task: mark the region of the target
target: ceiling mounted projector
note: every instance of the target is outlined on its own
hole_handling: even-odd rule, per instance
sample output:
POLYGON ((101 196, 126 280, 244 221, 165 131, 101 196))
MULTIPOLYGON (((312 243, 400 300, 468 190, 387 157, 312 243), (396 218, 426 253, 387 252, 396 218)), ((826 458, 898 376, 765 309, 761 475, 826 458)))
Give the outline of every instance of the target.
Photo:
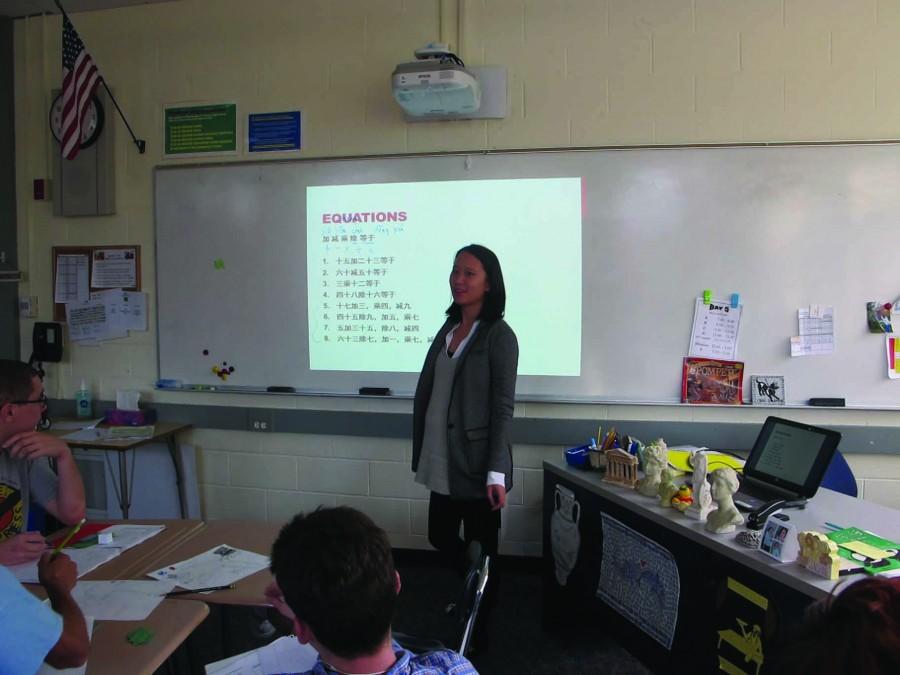
POLYGON ((416 61, 397 65, 392 75, 392 86, 394 98, 408 116, 418 118, 466 117, 477 112, 481 106, 481 87, 474 73, 465 67, 462 61, 448 49, 446 44, 432 43, 415 51, 416 61))

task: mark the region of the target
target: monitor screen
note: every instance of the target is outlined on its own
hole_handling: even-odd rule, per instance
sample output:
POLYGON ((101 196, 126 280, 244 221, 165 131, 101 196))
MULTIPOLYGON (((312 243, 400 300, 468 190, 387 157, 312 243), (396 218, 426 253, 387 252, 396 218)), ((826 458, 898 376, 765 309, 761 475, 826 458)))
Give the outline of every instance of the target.
POLYGON ((756 467, 757 471, 781 478, 791 483, 803 485, 817 458, 827 435, 813 430, 799 428, 781 423, 776 423, 763 447, 756 467))
POLYGON ((841 437, 838 432, 769 416, 764 425, 745 468, 745 474, 783 488, 789 488, 806 496, 812 496, 817 489, 836 449, 841 437))

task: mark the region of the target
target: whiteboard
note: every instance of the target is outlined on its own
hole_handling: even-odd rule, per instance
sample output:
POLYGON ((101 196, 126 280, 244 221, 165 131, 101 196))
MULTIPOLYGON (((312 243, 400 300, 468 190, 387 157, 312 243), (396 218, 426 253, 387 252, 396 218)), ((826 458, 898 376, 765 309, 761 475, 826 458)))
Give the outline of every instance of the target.
MULTIPOLYGON (((307 186, 499 178, 581 177, 583 185, 582 278, 582 368, 580 377, 519 377, 518 395, 557 400, 679 401, 682 358, 687 354, 695 300, 708 287, 719 300, 740 292, 743 313, 737 359, 745 362, 745 396, 749 399, 749 375, 784 375, 787 402, 800 402, 816 396, 844 396, 850 406, 900 405, 900 382, 887 379, 884 337, 867 332, 865 302, 894 300, 900 292, 900 275, 895 268, 897 222, 900 212, 900 147, 891 144, 647 149, 490 153, 196 165, 158 168, 155 173, 159 376, 196 384, 223 385, 210 368, 226 363, 235 368, 226 385, 241 387, 285 385, 316 392, 355 392, 362 386, 390 386, 395 394, 413 391, 417 373, 359 373, 309 370, 306 285, 305 197, 307 186), (813 304, 834 306, 836 350, 830 355, 791 358, 789 340, 798 333, 798 309, 813 304)), ((529 274, 567 274, 566 260, 534 260, 529 274)), ((508 280, 508 321, 515 331, 517 314, 529 309, 508 280)), ((427 251, 435 258, 434 273, 446 280, 454 251, 427 251)), ((435 307, 433 319, 437 331, 446 307, 435 307)))

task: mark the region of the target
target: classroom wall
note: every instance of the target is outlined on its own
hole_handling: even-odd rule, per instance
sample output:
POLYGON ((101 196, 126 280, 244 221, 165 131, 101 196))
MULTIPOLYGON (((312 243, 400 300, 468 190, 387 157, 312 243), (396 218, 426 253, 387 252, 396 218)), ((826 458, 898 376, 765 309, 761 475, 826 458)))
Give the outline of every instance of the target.
MULTIPOLYGON (((59 16, 17 19, 14 29, 17 217, 20 262, 27 278, 19 294, 39 296, 40 320, 51 320, 51 245, 140 244, 143 248, 143 285, 154 308, 153 167, 173 163, 161 157, 163 103, 237 101, 240 113, 302 109, 305 157, 467 150, 622 145, 900 139, 900 0, 465 0, 458 2, 431 0, 184 0, 72 15, 75 24, 138 134, 147 140, 147 154, 138 155, 120 122, 116 121, 116 215, 96 218, 53 218, 51 203, 31 200, 32 179, 51 176, 53 147, 46 121, 51 89, 60 85, 59 16), (390 96, 389 77, 394 65, 411 58, 413 49, 441 36, 443 32, 469 64, 505 65, 509 73, 509 115, 505 120, 406 124, 390 96)), ((199 429, 190 434, 198 449, 203 510, 207 517, 245 516, 281 521, 298 509, 321 503, 348 503, 371 513, 400 546, 425 546, 426 493, 410 479, 408 440, 290 434, 259 434, 199 429)), ((91 382, 95 397, 112 401, 118 388, 139 388, 149 400, 181 403, 377 411, 410 414, 409 401, 225 396, 167 394, 150 390, 156 375, 156 334, 151 330, 97 347, 68 346, 65 363, 49 368, 48 394, 70 399, 83 376, 91 382)), ((540 463, 560 448, 519 444, 515 447, 516 485, 504 523, 504 551, 537 555, 540 549, 540 463)), ((761 411, 676 407, 557 405, 528 403, 517 406, 517 416, 556 419, 656 419, 726 424, 764 418, 761 411)), ((850 456, 865 498, 900 508, 900 454, 850 456)), ((818 423, 900 426, 897 412, 796 411, 818 423)), ((31 321, 22 320, 23 357, 30 343, 31 321)))

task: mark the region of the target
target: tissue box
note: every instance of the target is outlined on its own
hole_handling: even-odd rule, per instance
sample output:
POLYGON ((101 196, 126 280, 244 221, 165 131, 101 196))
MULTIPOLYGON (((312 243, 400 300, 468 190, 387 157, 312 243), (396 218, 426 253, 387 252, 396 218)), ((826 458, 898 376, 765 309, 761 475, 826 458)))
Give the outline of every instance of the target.
POLYGON ((114 408, 106 411, 104 419, 105 423, 111 426, 142 426, 155 424, 157 418, 156 411, 152 409, 134 410, 122 410, 114 408))

